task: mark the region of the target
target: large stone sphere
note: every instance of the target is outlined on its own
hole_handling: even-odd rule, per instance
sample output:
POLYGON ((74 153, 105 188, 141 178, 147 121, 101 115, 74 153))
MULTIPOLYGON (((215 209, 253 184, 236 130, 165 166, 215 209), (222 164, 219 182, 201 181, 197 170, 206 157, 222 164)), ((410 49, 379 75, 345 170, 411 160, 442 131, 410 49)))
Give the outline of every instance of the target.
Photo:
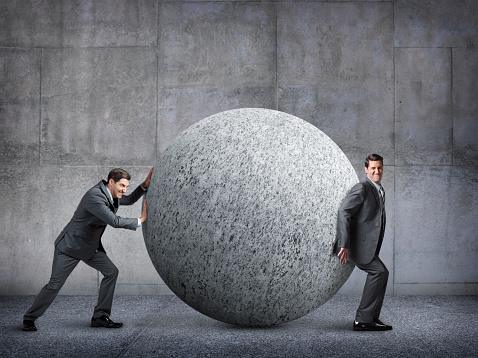
POLYGON ((337 211, 347 192, 358 180, 352 165, 338 146, 316 127, 294 116, 274 110, 248 108, 222 112, 197 122, 179 135, 160 156, 156 164, 147 195, 148 219, 143 227, 145 243, 154 266, 165 283, 183 301, 203 314, 223 322, 248 326, 266 326, 286 322, 300 317, 317 308, 333 296, 344 283, 353 270, 353 264, 342 265, 332 252, 336 231, 337 211))

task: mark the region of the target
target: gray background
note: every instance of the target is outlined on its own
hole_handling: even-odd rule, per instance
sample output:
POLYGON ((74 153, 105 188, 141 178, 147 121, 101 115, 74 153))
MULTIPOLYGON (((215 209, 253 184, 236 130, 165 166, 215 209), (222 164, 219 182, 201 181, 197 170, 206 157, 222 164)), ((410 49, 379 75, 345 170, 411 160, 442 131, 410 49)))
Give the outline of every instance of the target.
MULTIPOLYGON (((478 0, 320 1, 111 1, 3 0, 0 5, 0 181, 3 191, 0 197, 0 294, 36 294, 49 278, 54 240, 72 215, 83 193, 105 176, 112 167, 122 166, 133 175, 132 188, 144 179, 158 154, 185 128, 204 117, 232 108, 255 107, 275 109, 293 114, 317 126, 340 146, 353 164, 360 178, 364 178, 362 159, 373 151, 385 157, 384 185, 387 191, 387 228, 382 257, 391 272, 388 294, 478 294, 478 209, 478 0)), ((109 254, 120 270, 117 294, 169 294, 148 257, 141 232, 107 229, 103 241, 109 254)), ((62 294, 96 294, 100 276, 81 263, 64 286, 62 294)), ((362 292, 364 275, 356 270, 340 292, 348 295, 362 292)), ((140 204, 120 211, 121 216, 139 216, 140 204)))

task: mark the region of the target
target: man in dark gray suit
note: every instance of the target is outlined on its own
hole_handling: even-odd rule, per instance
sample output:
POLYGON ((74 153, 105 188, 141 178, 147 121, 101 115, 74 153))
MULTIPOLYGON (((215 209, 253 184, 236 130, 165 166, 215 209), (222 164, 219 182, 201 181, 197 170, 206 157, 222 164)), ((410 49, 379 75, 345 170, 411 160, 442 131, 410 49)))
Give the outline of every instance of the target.
POLYGON ((392 326, 384 324, 379 318, 385 294, 389 273, 386 267, 380 259, 379 254, 383 239, 386 221, 385 208, 385 193, 381 184, 383 172, 383 158, 376 154, 370 154, 365 161, 365 171, 367 175, 367 179, 355 185, 351 190, 339 209, 338 215, 337 238, 334 248, 340 259, 341 263, 346 263, 349 258, 359 269, 368 273, 362 297, 353 326, 353 330, 364 331, 374 331, 391 330, 392 326))
POLYGON ((97 303, 91 321, 91 327, 119 328, 123 323, 115 322, 109 318, 118 274, 118 269, 107 256, 102 244, 101 239, 107 225, 117 228, 136 230, 147 218, 146 200, 144 201, 142 213, 140 218, 122 218, 116 215, 119 205, 132 205, 145 193, 150 182, 153 168, 150 171, 145 181, 129 195, 125 195, 131 176, 121 168, 111 170, 106 181, 102 180, 88 191, 83 197, 71 220, 56 239, 51 277, 48 283, 40 292, 32 305, 23 317, 23 329, 27 331, 36 331, 35 320, 43 314, 55 298, 68 277, 77 265, 81 261, 101 272, 104 276, 101 282, 97 303))

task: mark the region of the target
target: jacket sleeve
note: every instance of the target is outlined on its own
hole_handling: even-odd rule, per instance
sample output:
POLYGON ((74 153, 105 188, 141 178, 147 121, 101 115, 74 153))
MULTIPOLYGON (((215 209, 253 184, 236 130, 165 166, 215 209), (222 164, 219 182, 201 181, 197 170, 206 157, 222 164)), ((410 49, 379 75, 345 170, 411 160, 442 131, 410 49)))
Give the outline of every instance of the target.
POLYGON ((115 228, 123 228, 132 230, 136 230, 138 226, 138 218, 123 218, 114 214, 110 208, 107 200, 105 196, 100 191, 96 191, 91 193, 86 204, 86 210, 95 217, 99 220, 98 225, 106 224, 111 226, 115 228))
POLYGON ((337 231, 337 235, 336 248, 350 248, 352 220, 353 215, 360 209, 365 199, 364 193, 365 189, 362 183, 358 183, 352 188, 347 196, 341 205, 338 212, 337 231))
POLYGON ((140 184, 130 195, 125 195, 120 199, 119 204, 122 205, 131 205, 135 203, 137 201, 146 193, 147 189, 147 187, 145 191, 141 186, 140 184))

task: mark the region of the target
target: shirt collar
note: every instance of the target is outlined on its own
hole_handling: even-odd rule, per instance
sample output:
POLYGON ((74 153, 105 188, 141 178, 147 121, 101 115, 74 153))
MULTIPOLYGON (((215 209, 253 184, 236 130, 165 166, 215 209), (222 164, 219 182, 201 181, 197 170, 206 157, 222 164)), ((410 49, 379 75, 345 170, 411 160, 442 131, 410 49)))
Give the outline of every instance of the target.
POLYGON ((367 176, 367 178, 370 182, 371 183, 373 184, 378 192, 380 192, 380 190, 382 187, 381 185, 374 182, 369 178, 367 176))
POLYGON ((109 198, 111 201, 111 202, 115 202, 114 201, 108 187, 106 185, 106 188, 107 194, 109 198))

